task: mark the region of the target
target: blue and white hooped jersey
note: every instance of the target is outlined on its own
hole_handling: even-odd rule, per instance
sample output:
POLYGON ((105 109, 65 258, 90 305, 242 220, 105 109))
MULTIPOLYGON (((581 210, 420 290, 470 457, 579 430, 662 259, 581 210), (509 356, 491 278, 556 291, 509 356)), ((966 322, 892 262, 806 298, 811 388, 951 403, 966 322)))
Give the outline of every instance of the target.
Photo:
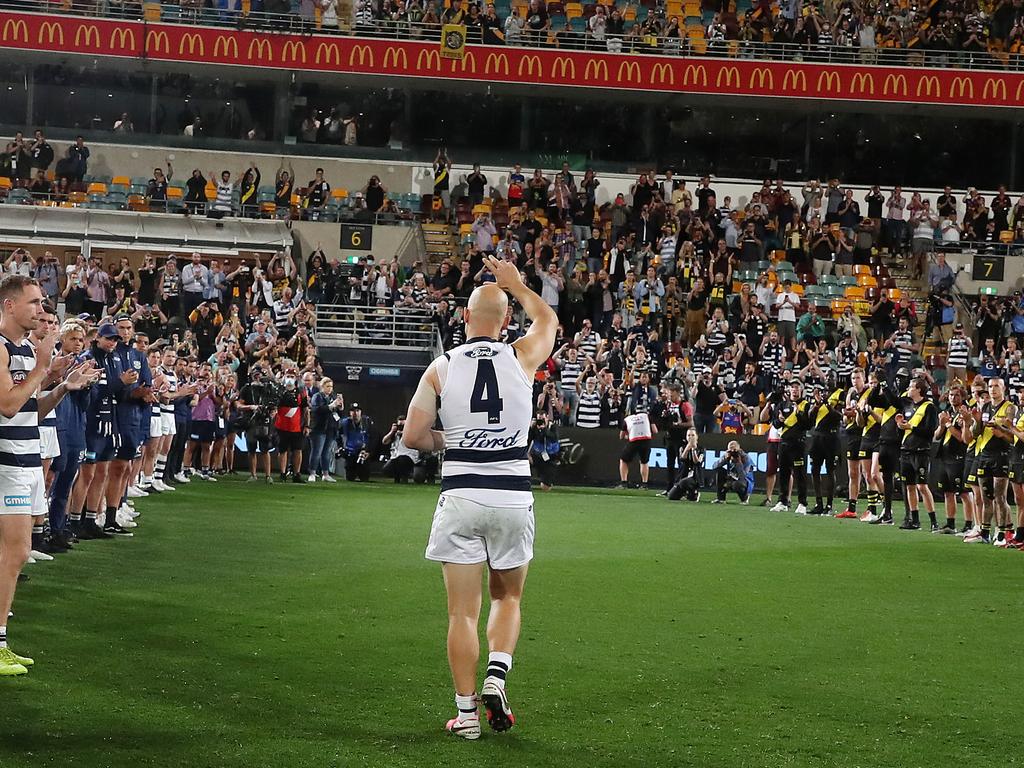
POLYGON ((533 386, 511 345, 484 337, 469 340, 438 359, 437 371, 441 387, 439 416, 444 429, 446 446, 442 472, 441 492, 495 506, 515 506, 532 503, 531 474, 528 458, 528 442, 533 410, 533 386))
MULTIPOLYGON (((34 392, 15 416, 8 418, 0 414, 0 466, 28 468, 41 467, 39 422, 38 415, 38 392, 34 392)), ((16 343, 0 335, 0 343, 4 344, 10 358, 9 369, 14 385, 24 382, 36 365, 35 354, 30 344, 25 340, 16 343)))
MULTIPOLYGON (((39 420, 39 427, 51 427, 56 429, 57 425, 56 412, 56 408, 46 416, 39 420)), ((59 386, 60 381, 52 384, 48 387, 40 391, 39 395, 47 395, 59 386)), ((35 353, 35 346, 30 340, 25 341, 35 353)), ((55 348, 52 357, 54 358, 59 354, 55 348)))

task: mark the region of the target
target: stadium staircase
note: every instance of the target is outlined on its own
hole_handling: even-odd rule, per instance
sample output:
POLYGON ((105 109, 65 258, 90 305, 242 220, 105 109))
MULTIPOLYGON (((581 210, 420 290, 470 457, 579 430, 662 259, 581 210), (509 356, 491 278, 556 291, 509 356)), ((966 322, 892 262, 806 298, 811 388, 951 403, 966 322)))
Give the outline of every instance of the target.
MULTIPOLYGON (((914 277, 913 268, 907 258, 891 257, 883 252, 882 261, 888 269, 902 295, 910 298, 918 317, 917 334, 923 336, 929 305, 926 275, 919 279, 914 277)), ((945 367, 946 348, 939 339, 936 331, 927 339, 922 339, 922 346, 920 355, 929 369, 945 367)))
POLYGON ((453 226, 443 223, 437 223, 425 222, 421 224, 425 248, 427 266, 437 267, 443 260, 450 260, 458 254, 458 244, 453 226))

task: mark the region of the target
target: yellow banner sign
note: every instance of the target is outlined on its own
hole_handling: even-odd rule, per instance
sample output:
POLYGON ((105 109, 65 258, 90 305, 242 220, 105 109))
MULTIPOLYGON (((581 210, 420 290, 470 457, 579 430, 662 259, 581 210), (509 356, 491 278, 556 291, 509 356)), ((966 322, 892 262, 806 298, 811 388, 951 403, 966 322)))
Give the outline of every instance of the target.
POLYGON ((460 60, 464 58, 466 42, 466 29, 465 25, 449 24, 443 25, 440 48, 440 53, 443 58, 454 59, 460 60))

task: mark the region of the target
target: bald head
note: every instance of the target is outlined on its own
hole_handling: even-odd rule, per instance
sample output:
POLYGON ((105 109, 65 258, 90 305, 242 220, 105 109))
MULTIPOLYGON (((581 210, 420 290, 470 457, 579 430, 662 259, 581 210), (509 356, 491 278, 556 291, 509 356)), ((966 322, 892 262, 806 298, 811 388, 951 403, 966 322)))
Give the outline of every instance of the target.
POLYGON ((494 283, 488 283, 476 288, 471 295, 468 301, 466 313, 466 320, 468 328, 468 337, 482 336, 497 337, 504 325, 507 313, 508 301, 506 293, 494 283))

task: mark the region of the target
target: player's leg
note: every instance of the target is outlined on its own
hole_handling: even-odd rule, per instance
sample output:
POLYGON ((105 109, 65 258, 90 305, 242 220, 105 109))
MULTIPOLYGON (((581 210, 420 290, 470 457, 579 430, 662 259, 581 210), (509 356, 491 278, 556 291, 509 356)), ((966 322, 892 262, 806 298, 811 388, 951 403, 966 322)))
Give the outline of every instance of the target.
POLYGON ((490 569, 489 574, 489 590, 491 602, 487 631, 489 653, 487 672, 481 691, 481 698, 487 712, 488 721, 493 730, 501 732, 509 729, 516 723, 505 692, 506 681, 513 664, 513 657, 521 630, 521 602, 528 569, 528 564, 516 568, 505 570, 490 569))
POLYGON ((846 512, 845 516, 853 518, 856 517, 856 507, 860 492, 861 478, 861 463, 857 457, 857 453, 855 452, 848 452, 847 460, 848 468, 848 495, 846 512))
POLYGON ((812 513, 818 515, 823 514, 823 486, 821 470, 824 463, 824 455, 820 448, 818 441, 812 440, 810 454, 810 470, 813 490, 814 492, 816 503, 812 513))
POLYGON ((793 473, 793 466, 791 452, 784 444, 779 443, 778 454, 778 472, 779 500, 777 504, 771 508, 774 511, 788 511, 790 502, 790 483, 793 473))
POLYGON ((806 514, 807 510, 807 466, 806 453, 803 445, 795 447, 792 458, 793 476, 793 481, 796 488, 798 503, 795 512, 798 514, 806 514))
POLYGON ((447 595, 449 622, 447 640, 448 659, 454 686, 458 716, 447 723, 447 727, 453 734, 469 739, 479 738, 480 732, 476 680, 479 657, 478 625, 482 599, 482 575, 485 563, 469 564, 443 563, 443 572, 447 595))
MULTIPOLYGON (((1007 538, 1006 534, 1010 519, 1010 514, 1009 505, 1007 500, 1008 488, 1008 478, 1004 476, 993 477, 993 486, 995 497, 995 523, 997 527, 996 542, 1001 542, 1005 542, 1007 538)), ((1004 543, 1000 546, 1006 546, 1004 543)))
POLYGON ((769 441, 767 447, 766 476, 766 498, 762 505, 772 507, 770 502, 776 483, 778 471, 778 441, 769 441))
POLYGON ((825 460, 825 476, 823 479, 826 501, 826 505, 824 511, 825 514, 832 514, 836 485, 835 480, 837 467, 839 459, 839 447, 837 439, 829 441, 828 451, 825 460))
MULTIPOLYGON (((28 666, 21 661, 22 657, 16 657, 7 646, 7 620, 11 609, 19 575, 23 566, 27 562, 31 548, 32 518, 31 514, 5 513, 7 511, 0 508, 0 623, 0 676, 11 676, 25 674, 28 666)), ((15 501, 15 495, 10 488, 5 486, 5 506, 15 501)), ((24 498, 21 494, 17 494, 18 499, 24 498)))

